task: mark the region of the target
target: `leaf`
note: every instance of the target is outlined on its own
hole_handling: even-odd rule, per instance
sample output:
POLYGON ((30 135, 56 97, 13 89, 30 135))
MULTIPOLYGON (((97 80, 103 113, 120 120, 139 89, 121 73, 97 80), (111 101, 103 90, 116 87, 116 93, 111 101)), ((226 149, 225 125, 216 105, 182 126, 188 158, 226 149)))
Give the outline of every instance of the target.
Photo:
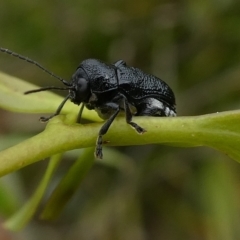
MULTIPOLYGON (((25 113, 54 113, 60 104, 64 99, 60 96, 55 94, 49 91, 45 91, 33 94, 23 95, 26 91, 39 88, 39 86, 34 85, 15 77, 8 75, 4 73, 0 72, 0 107, 1 107, 9 111, 25 113)), ((69 101, 65 105, 61 112, 65 114, 70 113, 77 115, 79 110, 79 106, 75 105, 69 101)), ((90 111, 85 109, 83 113, 83 118, 87 118, 87 119, 96 121, 100 121, 100 119, 94 111, 90 111)))
POLYGON ((31 219, 36 211, 36 210, 40 203, 51 178, 61 159, 61 154, 59 154, 51 157, 47 170, 42 180, 34 194, 28 202, 17 212, 9 219, 4 223, 4 226, 9 229, 14 230, 14 231, 19 230, 26 226, 26 225, 31 219))
MULTIPOLYGON (((0 184, 0 209, 1 215, 5 217, 10 215, 14 213, 20 206, 19 201, 19 197, 17 197, 19 193, 18 191, 13 191, 17 189, 15 189, 8 186, 10 185, 8 183, 12 181, 8 179, 7 178, 5 182, 2 178, 0 184)), ((15 184, 18 186, 20 185, 15 184)), ((5 177, 8 178, 8 177, 9 176, 5 177)), ((17 179, 16 180, 17 182, 17 179)))
POLYGON ((37 94, 24 95, 24 92, 28 90, 40 88, 38 86, 31 84, 19 79, 6 74, 0 72, 0 106, 5 109, 17 112, 41 113, 46 112, 54 112, 62 100, 62 97, 48 91, 40 92, 37 94))
POLYGON ((75 162, 60 182, 49 198, 41 215, 42 220, 43 219, 48 219, 48 220, 57 218, 69 200, 75 193, 78 189, 80 184, 94 163, 93 148, 87 148, 75 162))

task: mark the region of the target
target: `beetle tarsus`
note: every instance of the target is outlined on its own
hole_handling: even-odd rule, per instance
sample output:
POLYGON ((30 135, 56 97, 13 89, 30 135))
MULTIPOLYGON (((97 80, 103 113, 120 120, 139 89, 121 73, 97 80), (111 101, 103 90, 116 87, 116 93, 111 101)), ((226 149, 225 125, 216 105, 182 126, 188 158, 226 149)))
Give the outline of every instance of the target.
POLYGON ((129 124, 138 132, 136 133, 142 134, 146 132, 146 130, 145 129, 141 127, 137 124, 133 122, 129 122, 129 124))
MULTIPOLYGON (((39 121, 44 123, 44 122, 48 122, 54 116, 50 116, 50 117, 40 117, 39 121)), ((54 115, 55 116, 55 115, 54 115)))
POLYGON ((103 158, 102 147, 102 143, 103 143, 102 139, 102 135, 99 135, 96 142, 95 155, 96 158, 101 159, 103 158))

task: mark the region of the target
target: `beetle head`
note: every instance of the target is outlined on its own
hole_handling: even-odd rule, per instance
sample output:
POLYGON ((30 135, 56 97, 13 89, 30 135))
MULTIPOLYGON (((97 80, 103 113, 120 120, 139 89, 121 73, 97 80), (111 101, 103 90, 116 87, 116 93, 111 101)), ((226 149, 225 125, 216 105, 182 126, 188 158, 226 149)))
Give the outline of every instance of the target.
MULTIPOLYGON (((84 103, 87 103, 90 97, 91 93, 89 83, 89 79, 87 75, 84 70, 80 67, 79 67, 73 75, 71 81, 69 82, 62 78, 56 75, 41 65, 37 62, 27 57, 21 55, 5 48, 0 47, 0 51, 8 54, 18 58, 36 66, 41 69, 48 74, 62 82, 65 86, 66 87, 61 87, 49 86, 31 90, 24 92, 24 94, 29 94, 43 91, 52 90, 64 90, 69 91, 69 94, 67 95, 59 106, 54 114, 48 118, 42 117, 41 120, 42 121, 46 122, 47 121, 53 117, 60 114, 61 110, 68 99, 69 99, 74 103, 78 105, 83 102, 84 103)), ((84 104, 83 103, 83 105, 82 110, 84 106, 84 104)))
POLYGON ((69 97, 70 99, 73 103, 78 105, 83 102, 88 102, 88 100, 91 94, 88 77, 82 68, 78 68, 74 74, 73 74, 71 82, 71 87, 69 90, 69 97))

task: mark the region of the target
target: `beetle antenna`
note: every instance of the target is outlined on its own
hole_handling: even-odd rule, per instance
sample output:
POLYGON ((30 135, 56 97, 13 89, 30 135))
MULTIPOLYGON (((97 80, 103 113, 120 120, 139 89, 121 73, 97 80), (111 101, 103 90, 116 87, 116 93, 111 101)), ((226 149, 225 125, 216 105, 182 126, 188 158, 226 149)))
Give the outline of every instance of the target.
POLYGON ((71 86, 71 84, 67 81, 60 77, 56 75, 47 69, 45 68, 37 62, 29 58, 14 52, 8 49, 7 49, 0 47, 0 51, 8 54, 18 58, 32 64, 36 66, 53 77, 54 77, 59 80, 65 85, 67 86, 71 86))
POLYGON ((43 87, 38 89, 30 90, 23 93, 25 94, 29 94, 43 91, 55 89, 53 90, 68 90, 73 88, 71 87, 66 87, 66 88, 51 86, 46 86, 48 87, 43 87))

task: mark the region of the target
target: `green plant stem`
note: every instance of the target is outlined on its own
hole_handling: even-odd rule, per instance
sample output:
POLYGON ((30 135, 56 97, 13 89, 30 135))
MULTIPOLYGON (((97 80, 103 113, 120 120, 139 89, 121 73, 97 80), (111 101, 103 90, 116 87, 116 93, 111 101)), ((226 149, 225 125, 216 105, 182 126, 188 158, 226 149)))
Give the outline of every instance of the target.
MULTIPOLYGON (((239 122, 240 116, 240 111, 231 111, 227 112, 191 117, 162 118, 152 117, 135 117, 133 120, 148 131, 144 135, 139 135, 128 125, 122 117, 116 119, 110 129, 108 134, 103 139, 110 142, 104 145, 118 146, 156 144, 164 143, 165 144, 183 146, 208 146, 219 150, 227 154, 235 160, 240 161, 240 126, 239 122)), ((54 118, 50 121, 45 130, 41 133, 27 140, 5 150, 0 153, 0 174, 1 176, 33 163, 37 161, 42 160, 54 154, 59 153, 78 148, 84 148, 94 146, 98 132, 103 123, 94 123, 82 125, 78 124, 68 125, 64 123, 64 115, 54 118)))

